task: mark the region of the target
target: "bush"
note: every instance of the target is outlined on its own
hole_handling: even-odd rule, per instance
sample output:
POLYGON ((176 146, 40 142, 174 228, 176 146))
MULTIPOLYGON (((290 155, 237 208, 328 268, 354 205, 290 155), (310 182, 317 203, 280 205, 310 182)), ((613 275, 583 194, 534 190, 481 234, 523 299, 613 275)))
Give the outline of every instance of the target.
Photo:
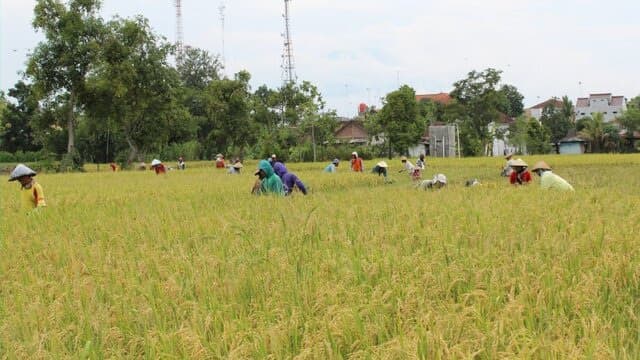
POLYGON ((14 154, 4 151, 0 151, 0 163, 12 163, 16 162, 14 154))
POLYGON ((202 148, 201 144, 197 140, 187 142, 178 144, 179 143, 173 143, 161 150, 157 157, 162 160, 168 162, 173 160, 177 160, 181 156, 183 156, 185 160, 201 160, 202 148))

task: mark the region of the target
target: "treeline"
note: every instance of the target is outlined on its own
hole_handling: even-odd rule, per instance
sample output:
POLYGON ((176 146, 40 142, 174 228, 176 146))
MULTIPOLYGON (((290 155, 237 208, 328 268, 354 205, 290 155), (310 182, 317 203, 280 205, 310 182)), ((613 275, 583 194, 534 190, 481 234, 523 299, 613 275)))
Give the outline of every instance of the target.
POLYGON ((355 148, 334 145, 334 132, 339 124, 335 111, 328 110, 317 87, 308 82, 288 83, 278 88, 261 86, 254 90, 249 86, 250 72, 244 71, 225 77, 219 58, 199 48, 186 47, 180 54, 167 40, 153 32, 147 20, 142 17, 102 19, 98 14, 100 0, 38 0, 34 9, 33 27, 46 37, 31 53, 24 70, 24 78, 5 94, 0 93, 0 162, 36 158, 59 162, 62 169, 80 168, 84 162, 118 162, 124 165, 154 157, 171 160, 183 155, 186 159, 211 159, 218 153, 240 157, 263 158, 274 152, 283 160, 305 161, 347 157, 353 149, 366 157, 401 154, 419 142, 427 126, 434 123, 458 124, 462 150, 466 157, 489 154, 493 138, 502 138, 528 154, 551 152, 558 141, 573 131, 589 141, 591 151, 634 151, 633 131, 640 128, 640 98, 631 99, 628 110, 616 124, 605 124, 598 113, 591 118, 575 119, 573 105, 567 97, 562 98, 562 106, 545 108, 540 122, 523 115, 523 97, 515 86, 501 83, 501 70, 471 71, 466 78, 454 83, 450 102, 416 101, 415 91, 406 85, 386 95, 381 109, 371 108, 361 116, 369 133, 380 145, 355 148), (505 118, 517 118, 507 129, 500 125, 505 118), (626 138, 621 136, 620 129, 626 129, 626 138), (177 56, 176 65, 169 61, 177 56))
POLYGON ((311 158, 313 141, 322 150, 323 144, 328 144, 338 123, 335 111, 327 110, 318 89, 308 82, 286 84, 276 90, 262 85, 253 92, 249 85, 250 73, 243 71, 228 77, 222 75, 222 68, 218 58, 201 49, 186 47, 176 66, 169 61, 177 55, 175 47, 153 32, 147 20, 141 17, 126 19, 116 17, 107 21, 98 16, 99 1, 73 0, 65 4, 55 0, 39 0, 36 5, 33 27, 45 35, 46 40, 37 45, 28 59, 24 77, 7 94, 11 101, 3 95, 0 100, 0 150, 9 153, 21 152, 60 155, 64 168, 81 166, 85 161, 130 163, 154 156, 173 160, 181 155, 189 159, 211 159, 217 152, 237 156, 265 157, 274 152, 284 159, 296 155, 302 160, 311 158))

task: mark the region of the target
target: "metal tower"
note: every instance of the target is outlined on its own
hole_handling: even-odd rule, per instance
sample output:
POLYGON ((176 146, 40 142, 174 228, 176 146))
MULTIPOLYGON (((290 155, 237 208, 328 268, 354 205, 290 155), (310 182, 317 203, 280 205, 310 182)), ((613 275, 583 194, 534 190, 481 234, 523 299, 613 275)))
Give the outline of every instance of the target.
POLYGON ((221 61, 222 69, 224 69, 226 65, 225 62, 225 15, 224 13, 225 7, 224 3, 221 3, 218 8, 220 17, 221 27, 221 42, 222 46, 221 51, 221 61))
POLYGON ((289 2, 292 0, 284 0, 285 7, 285 11, 283 16, 285 23, 285 31, 283 35, 284 39, 284 52, 282 56, 283 63, 282 66, 282 78, 284 83, 294 83, 296 80, 296 76, 294 70, 294 65, 291 34, 290 28, 291 28, 290 22, 289 11, 289 2))
POLYGON ((179 65, 182 63, 184 55, 183 50, 183 26, 182 17, 181 0, 174 0, 175 5, 176 9, 176 44, 175 42, 176 48, 176 64, 179 65))

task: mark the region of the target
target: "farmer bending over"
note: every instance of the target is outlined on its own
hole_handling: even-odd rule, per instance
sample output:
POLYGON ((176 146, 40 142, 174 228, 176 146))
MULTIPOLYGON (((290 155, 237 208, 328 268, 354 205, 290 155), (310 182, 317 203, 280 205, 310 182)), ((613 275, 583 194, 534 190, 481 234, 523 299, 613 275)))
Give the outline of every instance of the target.
POLYGON ((18 164, 15 169, 11 172, 9 181, 19 181, 21 185, 21 198, 23 207, 29 210, 42 207, 46 207, 46 204, 43 191, 42 186, 32 178, 36 176, 36 172, 23 164, 18 164))

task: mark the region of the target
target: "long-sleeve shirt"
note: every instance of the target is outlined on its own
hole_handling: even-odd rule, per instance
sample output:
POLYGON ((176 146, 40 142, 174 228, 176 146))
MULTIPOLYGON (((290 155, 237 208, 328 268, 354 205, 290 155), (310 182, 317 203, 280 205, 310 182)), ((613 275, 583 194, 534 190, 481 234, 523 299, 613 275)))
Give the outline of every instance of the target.
POLYGON ((544 171, 541 175, 541 189, 556 189, 566 191, 574 191, 574 188, 565 180, 561 177, 555 174, 550 171, 544 171))
POLYGON ((352 171, 357 172, 362 172, 363 170, 363 165, 362 160, 360 157, 356 157, 351 160, 351 167, 352 171))
POLYGON ((285 187, 285 194, 290 195, 296 186, 305 196, 307 194, 307 190, 303 182, 293 173, 288 172, 284 174, 282 179, 285 187))

